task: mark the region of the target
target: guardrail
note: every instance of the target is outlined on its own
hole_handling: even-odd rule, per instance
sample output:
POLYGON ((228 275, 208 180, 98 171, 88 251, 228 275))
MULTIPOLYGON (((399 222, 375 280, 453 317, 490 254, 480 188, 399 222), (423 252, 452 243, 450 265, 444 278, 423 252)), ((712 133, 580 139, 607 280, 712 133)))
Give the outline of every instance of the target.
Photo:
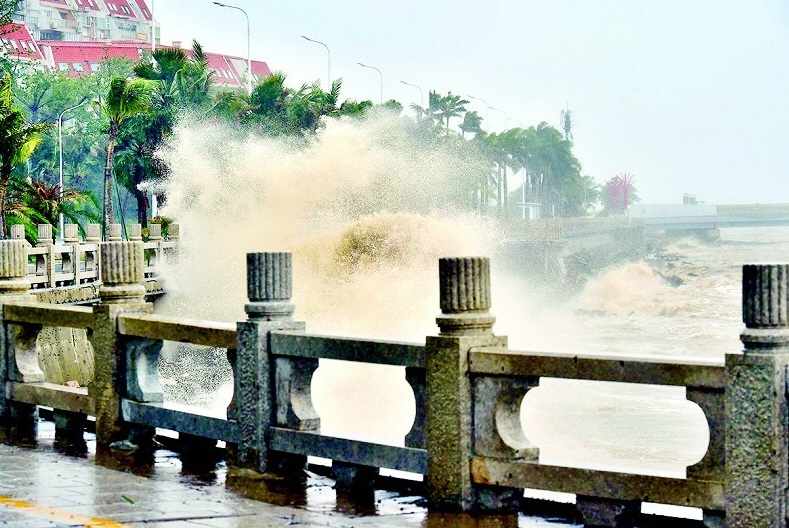
MULTIPOLYGON (((28 279, 33 289, 52 289, 100 282, 99 245, 101 241, 99 224, 89 224, 86 228, 86 236, 84 242, 79 239, 78 225, 74 224, 65 224, 62 243, 58 246, 53 239, 53 226, 49 224, 38 224, 38 241, 35 247, 28 247, 28 279)), ((161 224, 149 224, 149 239, 144 243, 145 277, 153 277, 156 273, 156 267, 166 253, 174 251, 177 246, 180 232, 178 224, 170 225, 167 241, 162 238, 161 224)), ((129 241, 142 241, 142 230, 140 224, 130 224, 129 241)), ((110 224, 108 241, 121 241, 121 224, 110 224)), ((11 225, 11 239, 25 240, 24 225, 11 225)))
POLYGON ((425 345, 307 334, 304 323, 292 320, 290 253, 249 253, 247 319, 234 325, 155 315, 143 299, 144 247, 141 242, 110 242, 100 245, 101 260, 118 264, 102 269, 101 303, 91 308, 30 304, 23 242, 0 240, 0 301, 3 305, 4 340, 0 362, 0 381, 5 387, 5 398, 0 398, 0 425, 17 440, 34 434, 36 404, 55 408, 57 437, 67 445, 80 445, 86 414, 95 415, 97 447, 103 451, 121 442, 144 450, 156 427, 180 432, 186 437, 229 442, 230 464, 269 473, 303 465, 309 455, 331 458, 338 480, 348 483, 388 468, 425 474, 429 507, 435 510, 512 510, 526 488, 573 493, 588 526, 627 526, 644 501, 702 508, 707 525, 737 527, 785 527, 789 466, 789 405, 786 392, 789 361, 789 265, 744 266, 743 274, 744 353, 727 355, 724 362, 551 354, 508 350, 506 338, 492 334, 489 262, 486 258, 449 258, 439 260, 441 303, 438 336, 428 336, 425 345), (706 415, 711 438, 703 460, 688 468, 686 478, 671 478, 554 466, 540 463, 539 448, 529 442, 520 419, 521 400, 543 377, 681 386, 706 415), (403 366, 416 401, 416 418, 403 447, 323 435, 311 398, 311 378, 321 359, 403 366), (156 365, 164 340, 225 349, 234 374, 234 396, 225 414, 217 415, 164 402, 156 365), (35 337, 42 324, 90 329, 95 359, 95 377, 88 390, 46 384, 36 362, 35 337))
POLYGON ((644 225, 643 220, 618 216, 614 217, 590 217, 568 218, 550 218, 531 220, 510 220, 503 226, 507 237, 527 241, 554 241, 569 237, 575 237, 624 229, 642 229, 644 225))

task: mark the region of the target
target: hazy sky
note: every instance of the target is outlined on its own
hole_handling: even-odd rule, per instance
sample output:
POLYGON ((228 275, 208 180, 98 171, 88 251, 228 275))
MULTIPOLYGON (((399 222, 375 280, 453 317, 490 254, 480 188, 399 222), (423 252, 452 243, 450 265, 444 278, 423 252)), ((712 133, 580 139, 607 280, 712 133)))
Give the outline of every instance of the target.
MULTIPOLYGON (((343 97, 379 100, 379 75, 357 65, 359 61, 379 68, 384 74, 384 99, 395 98, 406 106, 419 101, 419 90, 399 83, 403 80, 431 90, 479 97, 529 126, 544 120, 558 127, 560 110, 569 104, 574 120, 575 151, 585 172, 601 182, 624 170, 633 173, 641 196, 647 203, 679 203, 683 193, 693 193, 709 203, 756 203, 789 202, 789 144, 789 3, 784 0, 664 0, 524 1, 402 0, 396 1, 356 0, 225 0, 248 11, 252 24, 252 57, 288 74, 288 84, 295 87, 327 76, 326 49, 302 39, 301 34, 324 42, 331 48, 331 77, 343 77, 343 97)), ((211 0, 154 0, 163 42, 199 40, 207 50, 246 56, 246 25, 243 13, 213 5, 211 0)), ((503 113, 491 110, 489 129, 500 130, 505 125, 503 113)), ((486 116, 485 104, 472 100, 469 107, 486 116)))

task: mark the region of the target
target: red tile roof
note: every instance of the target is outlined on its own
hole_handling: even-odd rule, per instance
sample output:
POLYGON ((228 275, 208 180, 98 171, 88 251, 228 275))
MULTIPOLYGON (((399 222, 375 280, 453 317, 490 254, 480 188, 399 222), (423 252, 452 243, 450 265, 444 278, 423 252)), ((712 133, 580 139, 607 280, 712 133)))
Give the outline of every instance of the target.
POLYGON ((97 3, 97 0, 74 0, 77 7, 83 9, 88 9, 91 11, 101 11, 97 3))
POLYGON ((140 49, 144 44, 133 42, 79 42, 57 41, 40 41, 41 46, 51 50, 55 69, 66 72, 72 76, 79 76, 92 73, 94 69, 93 65, 105 62, 107 58, 124 58, 134 61, 140 61, 140 49))
POLYGON ((6 53, 14 57, 35 59, 40 61, 44 58, 39 48, 33 39, 26 26, 19 24, 10 24, 0 28, 0 41, 6 53))
POLYGON ((137 17, 131 7, 126 0, 103 0, 109 11, 111 15, 117 16, 136 19, 137 17))
POLYGON ((152 20, 152 16, 150 10, 147 5, 145 1, 146 0, 135 0, 139 8, 142 13, 145 20, 150 21, 152 20))
MULTIPOLYGON (((94 72, 96 65, 104 62, 109 58, 124 58, 137 62, 143 57, 142 52, 150 49, 146 43, 138 42, 97 42, 87 41, 79 42, 42 40, 36 43, 24 25, 14 24, 0 29, 0 33, 7 32, 1 35, 3 47, 9 55, 47 62, 51 59, 55 69, 66 72, 72 76, 81 76, 94 72)), ((246 58, 207 52, 208 65, 214 72, 213 79, 219 85, 240 87, 246 85, 246 58)), ((271 70, 264 61, 251 61, 252 71, 254 77, 266 77, 271 75, 271 70)), ((144 0, 134 0, 141 4, 145 6, 144 0)), ((166 47, 158 45, 159 50, 166 47)), ((118 2, 121 0, 104 0, 118 2)), ((97 0, 81 0, 85 2, 97 0)), ((187 48, 186 53, 192 53, 187 48)))
MULTIPOLYGON (((67 72, 73 76, 79 76, 93 72, 92 64, 104 62, 108 58, 122 57, 138 62, 142 57, 142 51, 148 49, 147 44, 136 42, 79 42, 57 41, 40 41, 41 46, 51 50, 55 68, 67 72)), ((246 60, 239 57, 209 52, 205 52, 209 67, 214 71, 213 79, 218 84, 226 86, 246 86, 246 60)), ((271 75, 271 70, 265 62, 259 61, 252 61, 252 72, 254 76, 265 77, 271 75)), ((161 49, 166 46, 156 46, 161 49)))

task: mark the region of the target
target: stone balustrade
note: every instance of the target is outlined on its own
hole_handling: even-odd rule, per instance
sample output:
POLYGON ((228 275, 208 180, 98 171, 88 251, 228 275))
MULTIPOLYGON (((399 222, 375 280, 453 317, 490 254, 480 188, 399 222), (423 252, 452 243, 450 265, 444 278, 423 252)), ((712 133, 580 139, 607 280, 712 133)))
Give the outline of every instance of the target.
POLYGON ((22 240, 0 242, 0 293, 5 329, 0 355, 0 382, 7 388, 0 400, 0 425, 14 438, 32 434, 36 405, 46 405, 60 411, 59 434, 70 445, 80 445, 85 415, 95 415, 98 450, 146 450, 157 427, 176 431, 189 441, 212 447, 218 439, 227 442, 230 465, 267 474, 293 471, 304 466, 307 455, 331 459, 339 486, 370 482, 380 467, 424 474, 429 508, 438 511, 516 511, 524 488, 572 493, 587 527, 632 527, 643 501, 702 508, 705 525, 755 528, 786 527, 785 505, 789 471, 789 411, 786 394, 789 351, 789 265, 745 266, 743 273, 743 353, 727 354, 725 362, 593 356, 510 351, 506 339, 493 333, 489 259, 480 257, 440 259, 439 264, 440 309, 437 335, 427 337, 425 345, 309 334, 304 323, 293 320, 291 255, 287 253, 249 253, 247 319, 235 325, 156 315, 141 294, 144 266, 142 241, 102 243, 102 301, 93 308, 27 304, 22 240), (537 386, 541 377, 685 387, 688 400, 699 405, 708 420, 710 439, 706 455, 687 470, 686 479, 554 466, 540 462, 540 448, 530 443, 519 413, 523 396, 537 386), (403 367, 414 394, 417 415, 402 447, 324 435, 311 400, 311 381, 320 358, 403 367), (226 416, 213 416, 164 402, 157 367, 164 340, 226 349, 236 386, 226 416), (34 361, 36 331, 44 324, 91 329, 97 371, 88 391, 43 383, 34 361))
MULTIPOLYGON (((28 248, 29 266, 28 277, 34 289, 51 289, 66 288, 100 282, 100 273, 101 261, 99 253, 100 235, 100 224, 90 224, 86 226, 84 242, 79 239, 79 226, 75 224, 65 224, 62 244, 57 244, 53 238, 53 225, 41 223, 38 227, 38 240, 36 246, 28 248)), ((174 251, 180 232, 178 224, 171 224, 167 241, 161 237, 161 225, 151 224, 154 234, 143 244, 144 274, 149 279, 156 275, 157 264, 165 254, 174 251)), ((129 241, 142 241, 142 230, 140 224, 130 224, 129 229, 129 241)), ((111 224, 109 230, 109 241, 122 241, 121 224, 111 224)), ((25 235, 24 226, 15 224, 11 229, 11 239, 24 239, 25 235)))

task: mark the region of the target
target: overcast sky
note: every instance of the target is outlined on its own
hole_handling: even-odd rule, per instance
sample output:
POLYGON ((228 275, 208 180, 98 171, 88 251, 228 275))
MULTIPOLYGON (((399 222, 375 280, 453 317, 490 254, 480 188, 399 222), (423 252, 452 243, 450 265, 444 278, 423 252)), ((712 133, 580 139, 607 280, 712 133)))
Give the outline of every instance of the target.
MULTIPOLYGON (((574 120, 575 151, 586 173, 601 182, 622 171, 632 172, 645 203, 679 203, 686 192, 710 203, 789 203, 789 3, 785 0, 616 0, 572 1, 356 0, 225 0, 246 10, 252 22, 252 57, 288 74, 288 84, 295 87, 317 79, 326 84, 327 56, 325 48, 301 39, 301 34, 324 42, 331 48, 331 77, 344 79, 343 97, 379 100, 379 75, 358 65, 359 61, 379 68, 384 74, 384 99, 395 98, 406 106, 419 101, 419 90, 400 84, 401 79, 428 89, 478 97, 529 126, 544 120, 558 127, 560 110, 569 104, 574 120)), ((155 0, 156 17, 161 22, 162 42, 199 40, 207 50, 246 56, 246 25, 243 13, 213 5, 211 0, 155 0)), ((491 109, 488 129, 501 130, 505 125, 502 113, 491 109)), ((472 100, 469 106, 486 118, 485 104, 472 100)))

